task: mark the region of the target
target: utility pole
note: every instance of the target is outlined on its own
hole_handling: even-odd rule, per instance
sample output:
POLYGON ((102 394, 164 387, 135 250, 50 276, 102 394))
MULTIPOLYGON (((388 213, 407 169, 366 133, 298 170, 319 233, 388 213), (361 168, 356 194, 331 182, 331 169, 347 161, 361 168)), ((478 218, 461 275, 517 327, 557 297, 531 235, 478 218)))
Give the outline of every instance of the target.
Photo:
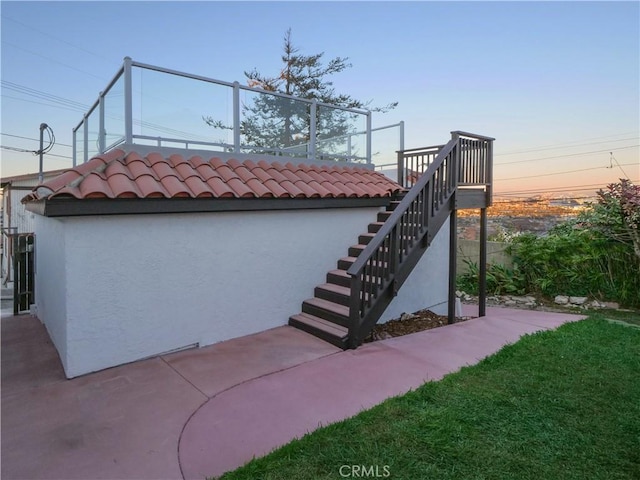
POLYGON ((40 134, 39 141, 40 139, 39 160, 39 173, 38 180, 39 184, 43 184, 43 166, 44 144, 43 146, 44 140, 44 132, 49 126, 45 123, 40 123, 40 134))

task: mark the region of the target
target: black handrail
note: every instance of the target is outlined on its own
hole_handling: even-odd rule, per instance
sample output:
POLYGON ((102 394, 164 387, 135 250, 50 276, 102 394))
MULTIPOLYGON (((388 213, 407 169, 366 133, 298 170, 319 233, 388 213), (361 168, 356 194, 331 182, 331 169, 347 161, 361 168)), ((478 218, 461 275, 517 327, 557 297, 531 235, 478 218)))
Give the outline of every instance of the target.
MULTIPOLYGON (((441 207, 448 205, 458 185, 485 185, 489 195, 491 184, 491 159, 493 138, 455 131, 450 141, 443 147, 429 147, 423 150, 439 149, 438 154, 362 252, 347 271, 351 278, 349 337, 352 347, 357 347, 361 340, 362 328, 376 322, 382 310, 372 312, 385 291, 394 295, 399 287, 396 277, 405 260, 419 248, 424 249, 424 238, 428 233, 431 238, 436 232, 429 232, 429 225, 437 215, 442 223, 441 207), (389 290, 394 282, 393 291, 389 290), (373 312, 372 319, 368 316, 373 312)), ((403 152, 399 152, 399 170, 401 165, 403 152)), ((419 149, 408 152, 411 156, 419 149)), ((433 227, 438 229, 441 223, 433 227)))
POLYGON ((415 149, 399 151, 397 152, 398 156, 397 165, 398 170, 397 177, 397 181, 401 186, 411 188, 428 167, 435 159, 445 145, 434 145, 436 146, 424 147, 415 149))

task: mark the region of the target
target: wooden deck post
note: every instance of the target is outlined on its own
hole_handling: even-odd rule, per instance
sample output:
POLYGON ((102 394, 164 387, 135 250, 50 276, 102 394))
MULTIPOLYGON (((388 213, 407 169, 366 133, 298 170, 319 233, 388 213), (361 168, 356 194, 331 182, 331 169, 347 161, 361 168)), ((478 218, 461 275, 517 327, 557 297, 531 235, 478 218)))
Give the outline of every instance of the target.
POLYGON ((455 197, 452 203, 454 206, 450 214, 450 228, 449 251, 449 276, 448 299, 448 323, 450 324, 454 323, 455 319, 456 287, 456 274, 457 252, 457 211, 455 207, 455 197))
POLYGON ((487 209, 482 207, 480 218, 480 236, 479 269, 479 316, 482 317, 486 315, 486 304, 487 282, 487 209))

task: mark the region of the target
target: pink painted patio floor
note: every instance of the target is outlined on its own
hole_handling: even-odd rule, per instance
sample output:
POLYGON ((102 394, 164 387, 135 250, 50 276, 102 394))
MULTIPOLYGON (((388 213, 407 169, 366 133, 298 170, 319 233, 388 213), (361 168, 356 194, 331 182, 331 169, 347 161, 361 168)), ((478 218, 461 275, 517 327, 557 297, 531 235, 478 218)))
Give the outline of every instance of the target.
POLYGON ((27 316, 2 318, 2 458, 2 479, 197 479, 219 475, 319 427, 351 416, 366 408, 476 362, 526 334, 583 318, 575 315, 495 308, 489 308, 486 317, 363 346, 356 350, 345 352, 289 326, 285 326, 203 348, 141 361, 66 381, 58 357, 38 319, 27 316))

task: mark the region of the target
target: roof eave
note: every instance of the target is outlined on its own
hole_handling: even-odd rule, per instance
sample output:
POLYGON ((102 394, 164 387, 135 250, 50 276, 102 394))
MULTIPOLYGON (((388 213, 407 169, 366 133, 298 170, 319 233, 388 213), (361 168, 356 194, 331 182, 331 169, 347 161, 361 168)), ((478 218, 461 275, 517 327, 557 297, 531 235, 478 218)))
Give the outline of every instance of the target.
POLYGON ((136 198, 108 199, 78 199, 67 197, 54 197, 48 199, 26 202, 26 210, 47 217, 58 217, 106 215, 156 214, 179 213, 228 212, 278 210, 319 209, 344 208, 358 208, 386 206, 391 202, 392 196, 385 197, 347 198, 233 198, 152 198, 140 199, 136 198))

